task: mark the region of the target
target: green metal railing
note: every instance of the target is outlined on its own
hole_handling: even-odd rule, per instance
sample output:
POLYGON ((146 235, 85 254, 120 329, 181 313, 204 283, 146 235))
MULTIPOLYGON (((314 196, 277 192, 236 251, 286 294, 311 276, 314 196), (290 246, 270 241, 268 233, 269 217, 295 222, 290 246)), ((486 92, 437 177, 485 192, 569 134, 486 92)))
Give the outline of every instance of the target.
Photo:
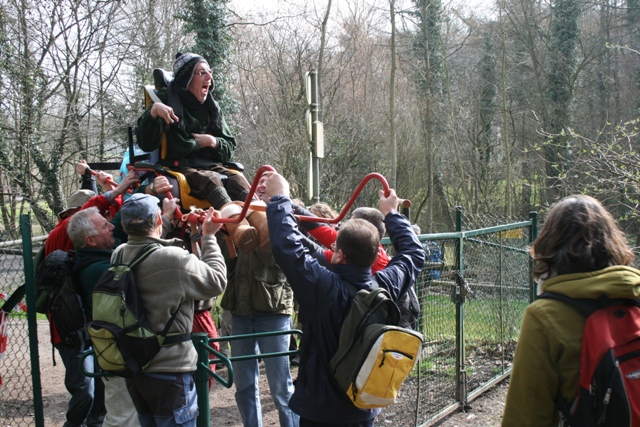
POLYGON ((210 376, 214 378, 224 386, 228 388, 232 387, 234 376, 232 363, 239 361, 253 360, 294 355, 299 354, 300 350, 292 350, 281 352, 273 352, 248 355, 227 357, 222 353, 214 349, 211 345, 213 342, 226 341, 231 342, 244 339, 251 339, 274 336, 287 335, 302 335, 302 331, 294 329, 285 331, 275 331, 249 334, 237 335, 215 338, 210 338, 204 333, 193 334, 193 341, 198 354, 197 370, 195 375, 196 389, 198 397, 198 407, 201 409, 198 417, 197 424, 198 427, 206 427, 210 426, 209 381, 210 376), (210 368, 211 364, 217 364, 222 362, 227 368, 227 379, 224 378, 210 368), (208 358, 211 353, 215 356, 213 359, 208 358))

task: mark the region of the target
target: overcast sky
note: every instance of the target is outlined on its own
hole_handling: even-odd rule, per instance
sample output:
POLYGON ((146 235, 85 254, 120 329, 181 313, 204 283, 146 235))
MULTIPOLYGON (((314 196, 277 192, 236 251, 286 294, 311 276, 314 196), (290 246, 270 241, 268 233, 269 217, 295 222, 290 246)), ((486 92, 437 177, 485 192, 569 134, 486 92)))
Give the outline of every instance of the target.
MULTIPOLYGON (((270 17, 295 14, 301 12, 305 6, 312 11, 315 8, 317 15, 322 16, 328 3, 328 0, 231 0, 230 7, 233 11, 244 17, 254 17, 264 14, 270 17)), ((495 0, 442 0, 444 6, 471 11, 477 14, 485 15, 491 13, 494 8, 495 0)), ((374 4, 381 8, 388 9, 388 0, 333 0, 332 5, 332 15, 349 4, 356 2, 367 5, 374 4)), ((410 0, 396 0, 396 9, 400 10, 403 9, 413 7, 413 2, 410 0)))

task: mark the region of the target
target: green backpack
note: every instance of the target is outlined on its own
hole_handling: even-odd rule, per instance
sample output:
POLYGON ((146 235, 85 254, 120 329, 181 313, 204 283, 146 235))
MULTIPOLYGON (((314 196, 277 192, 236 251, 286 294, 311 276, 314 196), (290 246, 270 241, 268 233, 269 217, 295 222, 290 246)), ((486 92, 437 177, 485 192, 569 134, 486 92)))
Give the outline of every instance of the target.
POLYGON ((366 409, 382 408, 394 403, 399 389, 415 365, 421 354, 423 341, 422 335, 411 329, 399 327, 400 311, 385 289, 378 288, 371 291, 363 290, 358 291, 353 298, 352 304, 340 332, 338 350, 330 362, 332 374, 340 389, 344 391, 349 399, 356 407, 366 409))
POLYGON ((129 265, 122 263, 122 251, 116 252, 112 265, 103 275, 94 288, 92 297, 93 305, 93 320, 86 326, 92 341, 96 357, 101 370, 117 376, 130 377, 142 371, 160 351, 161 347, 174 345, 191 339, 191 334, 167 334, 179 310, 172 314, 161 333, 155 333, 149 324, 137 288, 134 271, 135 266, 161 246, 157 244, 151 244, 142 248, 129 265))

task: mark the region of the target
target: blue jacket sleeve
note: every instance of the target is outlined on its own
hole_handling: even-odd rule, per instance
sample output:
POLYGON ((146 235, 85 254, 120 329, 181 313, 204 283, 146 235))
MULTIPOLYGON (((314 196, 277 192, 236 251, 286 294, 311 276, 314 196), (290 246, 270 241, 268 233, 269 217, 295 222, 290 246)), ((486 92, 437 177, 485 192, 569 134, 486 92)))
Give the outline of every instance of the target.
MULTIPOLYGON (((302 243, 303 235, 297 226, 289 198, 280 195, 272 197, 266 208, 272 254, 275 260, 287 278, 297 300, 309 316, 315 316, 318 299, 324 299, 329 293, 334 273, 322 266, 302 243)), ((316 255, 322 257, 321 253, 316 255)))
POLYGON ((322 247, 308 237, 303 233, 303 237, 301 240, 301 242, 308 252, 310 256, 317 260, 319 264, 330 269, 330 265, 325 254, 323 247, 322 247))
POLYGON ((385 223, 387 232, 396 251, 396 253, 385 268, 374 275, 378 284, 389 292, 393 300, 397 302, 408 291, 410 287, 417 279, 424 265, 424 252, 418 238, 412 230, 411 225, 407 219, 396 211, 391 211, 385 218, 385 223))

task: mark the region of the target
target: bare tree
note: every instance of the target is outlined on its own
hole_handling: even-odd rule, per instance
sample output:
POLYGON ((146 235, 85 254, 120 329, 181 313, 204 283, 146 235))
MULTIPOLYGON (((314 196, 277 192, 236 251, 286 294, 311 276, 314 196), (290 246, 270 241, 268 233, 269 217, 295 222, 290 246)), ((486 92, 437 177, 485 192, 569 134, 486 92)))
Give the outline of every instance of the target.
POLYGON ((389 0, 391 30, 390 51, 391 60, 390 71, 389 96, 389 117, 390 131, 391 153, 391 175, 390 184, 394 189, 396 186, 397 172, 397 145, 395 123, 395 78, 397 65, 396 64, 396 19, 395 0, 389 0))

